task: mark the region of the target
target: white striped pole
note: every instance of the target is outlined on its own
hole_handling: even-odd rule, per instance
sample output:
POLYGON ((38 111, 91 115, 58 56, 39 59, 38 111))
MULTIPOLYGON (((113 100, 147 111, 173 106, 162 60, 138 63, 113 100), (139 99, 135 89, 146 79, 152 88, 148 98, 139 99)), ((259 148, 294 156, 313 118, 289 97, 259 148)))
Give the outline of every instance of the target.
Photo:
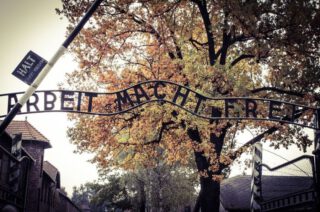
POLYGON ((258 143, 255 143, 253 153, 253 166, 252 175, 251 190, 251 194, 250 211, 253 212, 257 211, 261 211, 261 208, 260 203, 262 199, 262 195, 261 194, 262 190, 261 189, 261 183, 262 165, 261 167, 262 161, 262 145, 259 141, 258 143))
POLYGON ((64 42, 59 48, 40 73, 24 94, 10 111, 0 125, 0 135, 2 134, 13 119, 30 97, 36 90, 52 68, 58 60, 64 53, 70 44, 79 33, 80 31, 83 27, 103 0, 96 0, 89 9, 72 32, 71 33, 64 42))

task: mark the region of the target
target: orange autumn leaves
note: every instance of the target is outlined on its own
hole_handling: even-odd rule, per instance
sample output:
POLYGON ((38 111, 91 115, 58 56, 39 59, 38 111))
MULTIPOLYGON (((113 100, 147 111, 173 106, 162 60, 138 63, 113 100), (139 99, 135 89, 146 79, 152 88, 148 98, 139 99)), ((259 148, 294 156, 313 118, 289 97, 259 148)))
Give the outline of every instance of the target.
MULTIPOLYGON (((83 85, 83 89, 91 89, 91 86, 105 91, 112 92, 121 90, 142 81, 160 79, 171 81, 194 88, 203 95, 214 96, 219 95, 217 89, 227 90, 236 95, 241 95, 242 91, 237 93, 239 89, 233 89, 235 83, 239 83, 238 79, 249 87, 252 83, 247 72, 238 71, 218 65, 214 67, 208 65, 206 48, 196 49, 189 41, 190 37, 204 43, 205 37, 201 24, 201 19, 197 18, 194 6, 186 2, 175 4, 161 2, 144 5, 136 5, 121 1, 118 5, 109 6, 119 15, 99 18, 92 26, 85 29, 73 47, 73 52, 77 55, 80 65, 74 76, 80 81, 71 84, 83 85), (129 7, 123 7, 122 4, 132 6, 135 10, 129 7), (85 86, 89 81, 93 81, 89 87, 85 86)), ((69 135, 80 151, 87 151, 96 153, 94 160, 102 167, 109 167, 116 166, 131 169, 141 165, 146 166, 154 165, 156 159, 160 159, 169 164, 179 163, 188 164, 192 159, 194 150, 201 152, 212 162, 212 170, 216 169, 216 155, 214 151, 213 144, 209 142, 211 132, 219 133, 219 128, 224 127, 223 123, 216 125, 195 117, 172 106, 159 103, 154 103, 121 115, 110 117, 91 117, 84 115, 71 115, 70 117, 75 123, 75 127, 69 129, 69 135), (185 131, 189 128, 197 128, 201 133, 203 143, 199 144, 192 142, 185 131)), ((94 106, 102 108, 113 103, 116 99, 94 98, 94 106)), ((221 157, 221 163, 230 162, 226 157, 221 157)), ((164 87, 162 92, 175 92, 164 87)))
MULTIPOLYGON (((265 67, 249 60, 243 60, 232 67, 232 61, 242 54, 261 54, 262 48, 256 49, 262 44, 252 41, 248 37, 244 42, 236 41, 234 46, 230 46, 225 64, 209 65, 207 39, 201 16, 196 5, 189 1, 145 1, 115 0, 105 2, 89 26, 85 28, 72 47, 72 51, 75 55, 80 65, 67 79, 68 86, 75 87, 82 90, 94 90, 111 92, 118 91, 143 81, 162 79, 189 86, 205 96, 270 97, 268 92, 253 94, 249 91, 262 86, 264 83, 282 81, 288 84, 285 80, 277 78, 273 71, 266 73, 265 67)), ((238 124, 234 121, 228 122, 233 126, 228 129, 223 152, 218 162, 214 144, 210 143, 210 133, 214 133, 218 136, 226 125, 225 121, 215 124, 195 117, 177 108, 159 103, 154 103, 121 115, 110 117, 95 117, 84 115, 71 115, 70 119, 76 124, 69 130, 69 135, 73 143, 77 145, 79 151, 89 151, 95 154, 94 160, 102 167, 113 167, 134 168, 139 165, 150 166, 154 164, 155 159, 160 159, 168 163, 178 163, 187 164, 193 156, 193 150, 203 152, 210 162, 210 170, 215 170, 219 164, 230 164, 231 160, 229 156, 233 150, 233 137, 236 132, 249 128, 268 129, 276 124, 268 122, 255 123, 248 121, 244 121, 238 124), (198 144, 191 141, 186 132, 187 128, 196 129, 201 133, 202 144, 198 144)), ((251 28, 238 30, 237 25, 229 28, 222 28, 229 22, 223 22, 222 10, 225 5, 218 0, 216 5, 208 4, 212 26, 212 32, 215 39, 215 52, 218 53, 223 43, 222 33, 234 32, 231 37, 238 35, 248 36, 255 31, 251 28)), ((70 6, 67 14, 71 21, 76 22, 72 17, 81 15, 80 9, 85 9, 85 5, 79 5, 77 9, 73 0, 65 4, 70 6)), ((298 128, 287 128, 280 126, 278 134, 265 138, 270 139, 284 140, 289 131, 298 132, 298 128)), ((115 98, 94 98, 94 105, 103 108, 114 103, 115 98)), ((232 15, 235 16, 242 11, 234 6, 235 10, 232 15)), ((163 92, 175 92, 163 87, 163 92)), ((257 109, 263 111, 263 107, 257 109)))

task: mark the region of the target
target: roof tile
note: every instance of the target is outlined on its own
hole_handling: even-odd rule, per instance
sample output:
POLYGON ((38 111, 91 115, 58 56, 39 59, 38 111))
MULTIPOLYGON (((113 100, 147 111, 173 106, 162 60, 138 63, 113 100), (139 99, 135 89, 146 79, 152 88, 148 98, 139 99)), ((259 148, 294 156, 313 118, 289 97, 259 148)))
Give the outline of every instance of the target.
POLYGON ((22 140, 30 140, 41 141, 50 144, 48 139, 34 127, 27 121, 26 120, 24 121, 12 121, 9 125, 6 130, 7 133, 11 135, 19 133, 22 133, 22 140))
POLYGON ((51 179, 55 182, 56 182, 58 176, 57 176, 59 173, 58 169, 49 162, 48 161, 44 161, 43 166, 43 171, 45 171, 51 179))

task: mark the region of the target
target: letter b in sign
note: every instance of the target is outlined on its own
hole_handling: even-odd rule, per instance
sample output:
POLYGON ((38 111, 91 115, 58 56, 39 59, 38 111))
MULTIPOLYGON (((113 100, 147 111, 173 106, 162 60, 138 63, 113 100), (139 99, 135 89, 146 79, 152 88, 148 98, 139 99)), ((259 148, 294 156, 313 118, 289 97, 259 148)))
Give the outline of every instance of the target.
POLYGON ((12 74, 24 82, 30 86, 41 71, 46 64, 48 62, 35 53, 31 51, 28 52, 28 53, 19 64, 15 69, 12 74))

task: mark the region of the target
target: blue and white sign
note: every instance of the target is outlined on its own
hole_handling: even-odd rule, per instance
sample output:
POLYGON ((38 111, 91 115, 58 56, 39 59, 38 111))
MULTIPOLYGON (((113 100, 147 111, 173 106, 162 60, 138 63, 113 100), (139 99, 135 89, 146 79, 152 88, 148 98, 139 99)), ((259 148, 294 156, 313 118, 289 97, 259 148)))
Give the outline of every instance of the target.
POLYGON ((33 84, 32 83, 44 67, 47 63, 47 61, 35 53, 31 51, 30 50, 27 54, 15 69, 12 73, 15 76, 24 82, 29 85, 33 84))

